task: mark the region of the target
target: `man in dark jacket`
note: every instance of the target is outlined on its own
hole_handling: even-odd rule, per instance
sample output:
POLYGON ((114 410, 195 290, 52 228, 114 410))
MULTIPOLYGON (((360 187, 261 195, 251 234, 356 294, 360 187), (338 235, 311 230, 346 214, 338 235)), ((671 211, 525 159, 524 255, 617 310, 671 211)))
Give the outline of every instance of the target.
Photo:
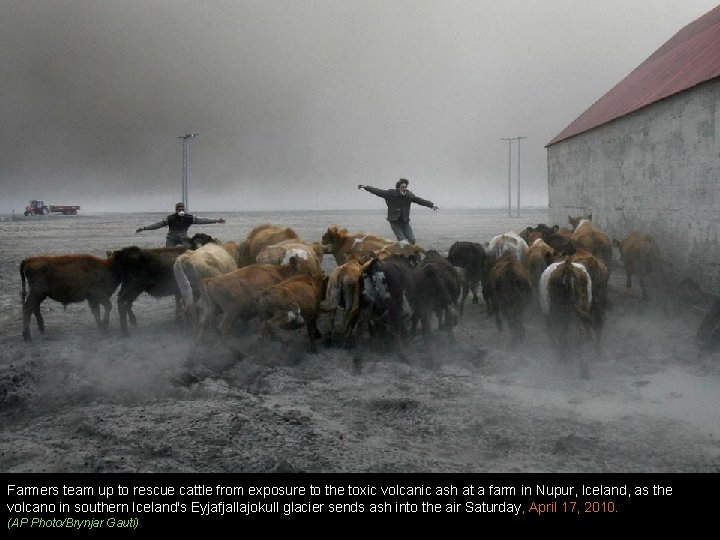
POLYGON ((208 224, 225 223, 225 218, 220 218, 216 219, 210 218, 203 218, 185 213, 185 204, 179 201, 175 206, 175 213, 168 216, 161 221, 145 226, 139 227, 136 231, 137 234, 145 230, 152 230, 161 228, 167 226, 169 229, 166 238, 166 247, 170 247, 182 245, 190 249, 190 242, 187 233, 190 226, 194 224, 208 224))
POLYGON ((368 185, 358 184, 358 189, 363 189, 377 196, 384 198, 388 209, 387 219, 398 241, 406 241, 415 245, 415 237, 412 229, 410 225, 410 207, 412 202, 430 208, 435 212, 439 209, 432 202, 418 197, 407 189, 409 183, 408 179, 400 178, 396 184, 395 189, 383 190, 368 185))

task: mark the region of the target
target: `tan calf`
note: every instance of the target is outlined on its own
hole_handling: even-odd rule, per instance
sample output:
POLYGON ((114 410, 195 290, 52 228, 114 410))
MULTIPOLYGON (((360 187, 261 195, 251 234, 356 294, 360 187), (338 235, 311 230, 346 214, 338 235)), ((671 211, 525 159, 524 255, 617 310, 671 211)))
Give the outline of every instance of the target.
POLYGON ((323 299, 328 278, 321 272, 314 273, 296 275, 266 289, 260 294, 259 305, 261 316, 265 321, 263 328, 263 334, 275 338, 280 338, 278 330, 293 330, 306 326, 310 352, 318 352, 315 343, 319 333, 316 324, 320 314, 320 305, 323 299))
POLYGON ((613 244, 618 247, 621 259, 624 265, 627 279, 626 282, 626 288, 631 288, 633 275, 637 276, 642 293, 642 299, 648 299, 649 295, 648 291, 649 287, 648 279, 653 272, 659 273, 661 262, 660 250, 652 235, 638 231, 634 231, 621 241, 613 240, 613 244))

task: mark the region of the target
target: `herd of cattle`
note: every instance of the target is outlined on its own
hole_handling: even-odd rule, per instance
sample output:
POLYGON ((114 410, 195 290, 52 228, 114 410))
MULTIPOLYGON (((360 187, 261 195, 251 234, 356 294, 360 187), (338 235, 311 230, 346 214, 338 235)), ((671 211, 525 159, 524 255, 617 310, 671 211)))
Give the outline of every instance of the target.
MULTIPOLYGON (((115 290, 121 333, 128 336, 128 324, 137 325, 132 303, 144 292, 154 297, 175 296, 175 319, 192 324, 196 347, 209 338, 227 340, 257 320, 262 336, 282 340, 283 330, 306 328, 310 351, 315 351, 318 338, 353 349, 366 339, 386 339, 402 359, 406 342, 417 330, 427 340, 434 322, 454 341, 453 329, 461 318, 468 295, 478 304, 481 295, 499 330, 505 322, 515 345, 524 339, 526 309, 535 301, 547 319, 547 331, 561 360, 569 357, 569 336, 578 334, 593 341, 599 355, 607 301, 608 280, 612 269, 613 243, 618 247, 627 275, 627 288, 636 276, 645 299, 648 294, 647 277, 661 263, 660 251, 650 235, 635 231, 621 241, 613 240, 587 217, 570 217, 571 228, 542 225, 496 236, 488 242, 457 241, 444 253, 335 226, 329 227, 318 243, 304 240, 291 228, 267 224, 254 228, 243 241, 222 243, 203 233, 192 237, 192 247, 142 248, 134 246, 107 253, 107 258, 80 254, 27 257, 20 264, 23 306, 23 338, 31 341, 30 322, 34 313, 39 331, 45 331, 40 306, 45 297, 66 304, 87 301, 99 329, 106 331, 115 290), (331 272, 322 271, 323 255, 332 255, 336 264, 331 272), (323 313, 329 316, 328 330, 320 334, 318 320, 323 313)), ((588 377, 587 362, 580 361, 581 376, 588 377)))

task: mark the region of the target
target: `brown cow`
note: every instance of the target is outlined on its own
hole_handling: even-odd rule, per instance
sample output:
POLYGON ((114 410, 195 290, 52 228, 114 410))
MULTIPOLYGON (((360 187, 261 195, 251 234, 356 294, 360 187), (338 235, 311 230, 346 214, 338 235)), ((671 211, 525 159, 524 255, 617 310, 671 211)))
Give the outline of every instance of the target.
POLYGON ((293 239, 300 239, 299 235, 290 227, 285 227, 269 224, 263 224, 254 228, 239 245, 239 254, 237 264, 238 268, 256 263, 257 256, 264 247, 278 243, 284 240, 293 239))
POLYGON ((487 286, 488 315, 495 316, 497 329, 501 331, 503 327, 501 313, 506 320, 511 334, 511 346, 515 346, 524 340, 525 333, 524 318, 524 313, 532 298, 532 289, 526 268, 517 258, 517 254, 511 251, 497 259, 488 273, 487 286))
POLYGON ((524 263, 528 271, 529 279, 534 291, 538 291, 540 277, 547 266, 556 260, 557 256, 556 252, 541 238, 537 238, 529 247, 524 259, 524 263))
POLYGON ((354 346, 354 334, 350 325, 350 321, 356 319, 356 314, 360 307, 359 277, 365 266, 376 257, 371 253, 352 258, 333 270, 329 276, 325 298, 321 310, 330 314, 330 324, 324 339, 326 346, 331 346, 338 326, 336 321, 338 312, 342 309, 342 319, 338 333, 343 337, 345 347, 350 348, 354 346))
POLYGON ((278 329, 293 330, 306 326, 310 352, 318 352, 315 343, 319 333, 317 323, 320 313, 320 305, 324 297, 328 277, 322 272, 314 272, 310 274, 301 274, 293 276, 279 283, 266 288, 260 295, 259 306, 261 317, 265 319, 262 333, 273 338, 279 338, 278 329))
POLYGON ((642 298, 646 300, 649 298, 648 289, 648 282, 649 274, 659 271, 661 263, 660 249, 653 237, 649 234, 638 231, 634 231, 621 241, 617 240, 613 240, 613 244, 619 248, 620 258, 623 261, 627 278, 626 283, 626 288, 631 288, 632 284, 632 275, 636 275, 638 279, 642 293, 642 298))
POLYGON ((591 253, 602 260, 610 273, 613 260, 613 243, 609 236, 592 222, 592 213, 585 217, 579 216, 573 217, 568 215, 568 219, 573 229, 573 233, 571 239, 576 249, 579 250, 583 249, 591 253))
POLYGON ((608 294, 609 270, 603 261, 599 258, 584 250, 579 250, 569 258, 572 262, 582 264, 587 270, 591 279, 592 289, 592 300, 590 310, 590 314, 594 331, 596 354, 597 358, 602 358, 602 339, 608 303, 608 294))
POLYGON ((261 290, 299 273, 311 273, 315 268, 303 259, 292 256, 287 264, 278 265, 270 264, 255 264, 242 267, 225 274, 200 280, 200 322, 196 338, 196 345, 202 341, 215 320, 219 317, 218 329, 222 338, 229 338, 236 320, 241 320, 247 322, 259 314, 258 300, 261 290))
POLYGON ((31 341, 30 324, 31 316, 34 312, 39 332, 44 333, 44 321, 40 309, 40 305, 46 297, 64 304, 75 303, 87 301, 98 327, 102 331, 107 330, 111 305, 110 298, 120 283, 121 277, 115 260, 112 256, 105 259, 87 254, 71 254, 72 255, 37 256, 24 259, 19 266, 22 285, 21 297, 23 304, 23 329, 22 334, 25 341, 31 341), (100 317, 100 304, 105 310, 103 318, 100 317), (26 279, 29 287, 26 298, 26 279))
POLYGON ((381 237, 360 232, 356 233, 349 233, 347 229, 333 225, 322 235, 321 242, 325 253, 333 255, 338 266, 347 262, 352 255, 364 254, 371 251, 376 253, 386 247, 398 244, 396 240, 391 240, 381 237))

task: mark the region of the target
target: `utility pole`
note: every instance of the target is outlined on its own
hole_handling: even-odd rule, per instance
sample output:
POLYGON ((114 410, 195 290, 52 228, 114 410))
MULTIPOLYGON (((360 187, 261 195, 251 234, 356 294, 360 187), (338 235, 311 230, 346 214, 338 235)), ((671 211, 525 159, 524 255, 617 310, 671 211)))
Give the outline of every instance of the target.
POLYGON ((182 201, 185 205, 186 212, 190 212, 188 197, 188 171, 189 151, 188 153, 189 140, 197 136, 197 133, 187 133, 178 137, 178 138, 183 140, 183 166, 182 189, 182 201))
POLYGON ((513 138, 501 138, 508 141, 508 217, 511 217, 512 202, 511 197, 511 156, 512 142, 513 138))
POLYGON ((522 139, 528 138, 523 136, 519 136, 515 138, 518 142, 518 147, 517 170, 517 217, 520 218, 520 143, 522 139))

